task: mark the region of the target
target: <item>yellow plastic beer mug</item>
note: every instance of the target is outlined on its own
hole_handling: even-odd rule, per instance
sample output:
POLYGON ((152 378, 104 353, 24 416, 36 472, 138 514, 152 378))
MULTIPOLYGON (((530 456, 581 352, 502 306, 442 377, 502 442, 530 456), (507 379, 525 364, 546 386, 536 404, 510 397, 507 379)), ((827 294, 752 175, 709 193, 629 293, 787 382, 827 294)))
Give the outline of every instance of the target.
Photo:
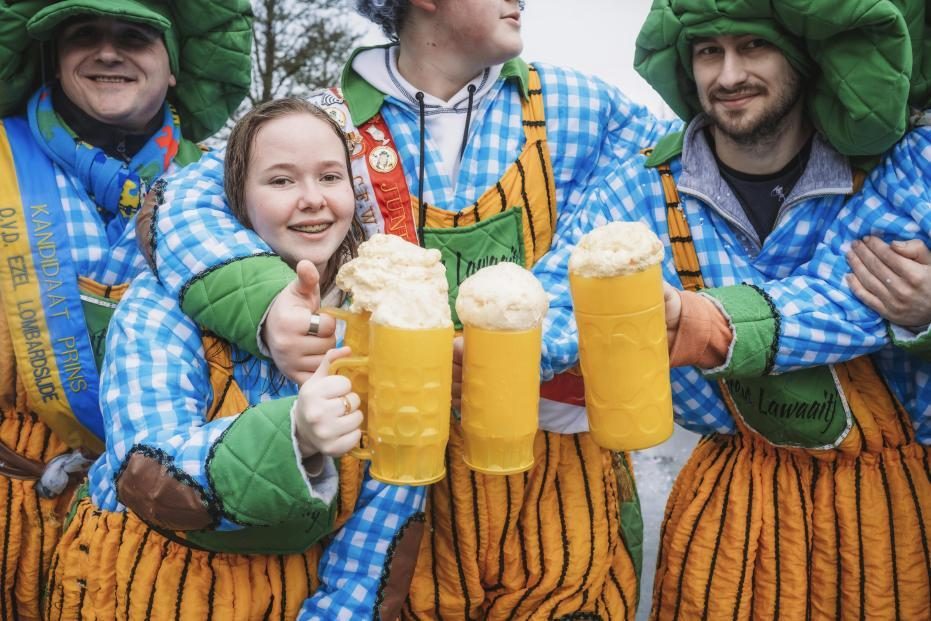
POLYGON ((607 449, 624 451, 648 448, 667 440, 673 431, 672 405, 661 269, 658 264, 632 274, 603 278, 583 277, 570 272, 570 286, 578 328, 580 361, 584 378, 587 415, 592 437, 597 444, 607 449))
MULTIPOLYGON (((365 356, 369 351, 369 321, 371 313, 367 311, 359 312, 352 312, 339 308, 328 307, 320 309, 320 313, 329 315, 345 322, 346 328, 344 339, 344 344, 350 348, 354 357, 365 356)), ((360 398, 360 410, 364 417, 368 410, 368 404, 369 384, 367 371, 361 367, 346 367, 340 374, 346 376, 351 382, 353 389, 360 398)), ((363 436, 366 430, 365 423, 363 423, 363 436)), ((331 368, 331 373, 336 374, 331 368)))
POLYGON ((403 485, 427 485, 445 477, 445 451, 449 435, 451 395, 453 328, 405 329, 369 324, 369 356, 355 356, 334 361, 329 368, 335 374, 347 369, 367 369, 369 388, 368 411, 365 424, 367 439, 365 448, 354 449, 352 455, 372 462, 370 471, 373 477, 384 482, 403 485))
POLYGON ((464 438, 464 460, 471 470, 489 474, 510 474, 522 472, 531 468, 534 462, 533 452, 534 440, 538 426, 539 387, 540 383, 539 369, 541 348, 541 330, 539 326, 531 330, 517 331, 486 330, 465 324, 464 331, 463 377, 461 422, 464 438))

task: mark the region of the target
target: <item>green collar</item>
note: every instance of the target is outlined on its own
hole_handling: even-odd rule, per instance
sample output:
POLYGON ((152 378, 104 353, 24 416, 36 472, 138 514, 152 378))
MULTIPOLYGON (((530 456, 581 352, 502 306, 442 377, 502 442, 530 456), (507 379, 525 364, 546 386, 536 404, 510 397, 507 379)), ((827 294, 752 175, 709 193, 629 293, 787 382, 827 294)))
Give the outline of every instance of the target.
POLYGON ((655 168, 670 161, 682 153, 684 144, 685 131, 679 131, 667 135, 660 139, 650 151, 645 162, 646 168, 655 168))
MULTIPOLYGON (((369 49, 390 47, 391 43, 381 45, 357 48, 352 54, 344 66, 341 77, 341 89, 350 111, 353 123, 357 127, 369 120, 378 113, 382 106, 386 95, 367 82, 352 69, 353 62, 358 54, 369 49)), ((504 63, 500 75, 500 80, 517 79, 523 98, 529 97, 529 65, 518 57, 504 63)))

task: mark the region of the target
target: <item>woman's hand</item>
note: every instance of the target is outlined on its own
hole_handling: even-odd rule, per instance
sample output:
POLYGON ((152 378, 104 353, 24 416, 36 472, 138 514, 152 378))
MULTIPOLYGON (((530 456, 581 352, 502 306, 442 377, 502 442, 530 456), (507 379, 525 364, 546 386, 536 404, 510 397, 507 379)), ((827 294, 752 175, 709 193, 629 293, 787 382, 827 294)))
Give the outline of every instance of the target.
POLYGON ((272 302, 261 328, 261 337, 272 359, 279 371, 295 383, 302 384, 308 381, 323 359, 325 353, 335 346, 335 319, 327 315, 318 315, 320 304, 319 275, 313 263, 307 260, 301 260, 296 267, 297 278, 278 294, 272 302), (308 332, 312 325, 316 328, 316 335, 308 332))
POLYGON ((869 236, 860 241, 854 242, 846 257, 853 273, 848 278, 848 284, 855 295, 865 304, 891 323, 908 328, 916 332, 923 331, 931 321, 931 252, 921 240, 896 241, 889 244, 876 237, 869 236))
POLYGON ((350 381, 345 376, 329 375, 329 366, 334 360, 347 356, 350 352, 348 346, 328 351, 311 377, 301 386, 293 412, 295 433, 302 456, 306 459, 318 453, 333 457, 343 455, 359 444, 361 433, 360 427, 364 417, 359 409, 361 399, 352 389, 350 381))

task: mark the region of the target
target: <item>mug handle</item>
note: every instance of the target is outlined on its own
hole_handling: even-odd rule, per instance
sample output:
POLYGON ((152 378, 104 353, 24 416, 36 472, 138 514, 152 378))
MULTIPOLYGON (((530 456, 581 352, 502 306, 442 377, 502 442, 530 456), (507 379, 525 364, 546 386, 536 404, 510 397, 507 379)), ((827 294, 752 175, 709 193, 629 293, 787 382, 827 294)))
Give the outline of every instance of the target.
POLYGON ((345 321, 349 320, 353 313, 341 308, 333 307, 323 307, 318 310, 318 313, 322 314, 326 314, 338 319, 345 321))
MULTIPOLYGON (((330 365, 329 370, 331 375, 341 375, 340 371, 351 369, 366 368, 370 359, 366 356, 351 356, 333 361, 330 365)), ((365 415, 361 427, 361 445, 350 450, 349 454, 358 459, 371 461, 372 457, 371 449, 364 446, 367 444, 367 434, 365 430, 367 427, 367 421, 365 415)))

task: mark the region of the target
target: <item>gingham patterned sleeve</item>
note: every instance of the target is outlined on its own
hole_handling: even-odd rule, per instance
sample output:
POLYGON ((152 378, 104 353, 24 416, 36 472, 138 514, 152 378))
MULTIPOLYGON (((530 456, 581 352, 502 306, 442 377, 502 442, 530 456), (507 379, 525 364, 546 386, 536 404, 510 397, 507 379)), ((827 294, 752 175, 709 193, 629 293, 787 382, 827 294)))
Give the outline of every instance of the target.
POLYGON ((663 136, 682 128, 681 120, 659 120, 644 106, 631 101, 618 89, 597 78, 573 70, 539 64, 547 122, 547 139, 550 144, 555 179, 558 216, 552 248, 534 267, 534 271, 550 298, 550 309, 544 324, 544 343, 540 376, 545 380, 574 365, 577 357, 576 327, 570 303, 566 303, 569 296, 567 269, 568 254, 580 236, 580 218, 593 201, 604 200, 598 193, 613 170, 631 160, 640 161, 639 152, 653 145, 663 136))
MULTIPOLYGON (((779 325, 778 346, 773 369, 777 372, 842 361, 877 350, 890 342, 886 323, 854 295, 845 279, 851 271, 845 256, 852 242, 868 235, 876 236, 886 241, 918 239, 931 245, 931 188, 927 181, 931 176, 931 130, 925 129, 914 132, 899 144, 870 175, 861 191, 844 205, 810 260, 798 268, 789 278, 760 285, 761 290, 771 299, 778 313, 779 325)), ((904 341, 915 340, 915 335, 900 328, 892 328, 904 341)))
POLYGON ((207 154, 199 160, 168 178, 161 203, 157 206, 155 216, 156 225, 154 237, 157 276, 167 292, 178 300, 185 286, 196 276, 236 259, 272 252, 266 243, 251 230, 243 226, 230 211, 223 186, 223 166, 225 150, 207 154))
POLYGON ((320 587, 304 604, 298 619, 302 621, 320 621, 382 618, 380 606, 388 588, 391 566, 400 554, 410 552, 398 546, 407 529, 421 529, 427 487, 405 487, 386 484, 373 479, 366 472, 366 478, 353 514, 332 539, 323 553, 319 566, 320 587))
POLYGON ((624 166, 617 160, 601 168, 586 191, 579 193, 577 208, 562 223, 562 228, 551 249, 534 268, 534 272, 549 296, 550 307, 543 323, 543 344, 541 358, 541 378, 547 380, 578 363, 578 338, 568 280, 568 263, 573 249, 584 234, 601 225, 618 220, 642 220, 653 229, 654 224, 649 220, 648 211, 639 206, 647 204, 643 184, 655 190, 653 178, 643 166, 641 156, 624 166))
MULTIPOLYGON (((180 309, 177 302, 146 272, 135 280, 114 314, 107 337, 107 354, 101 380, 101 404, 106 432, 106 460, 117 477, 132 448, 142 446, 158 452, 162 462, 195 485, 206 497, 213 493, 205 469, 210 449, 237 417, 221 418, 208 423, 204 415, 213 397, 199 329, 180 309)), ((217 530, 232 530, 240 527, 224 519, 217 530)))

